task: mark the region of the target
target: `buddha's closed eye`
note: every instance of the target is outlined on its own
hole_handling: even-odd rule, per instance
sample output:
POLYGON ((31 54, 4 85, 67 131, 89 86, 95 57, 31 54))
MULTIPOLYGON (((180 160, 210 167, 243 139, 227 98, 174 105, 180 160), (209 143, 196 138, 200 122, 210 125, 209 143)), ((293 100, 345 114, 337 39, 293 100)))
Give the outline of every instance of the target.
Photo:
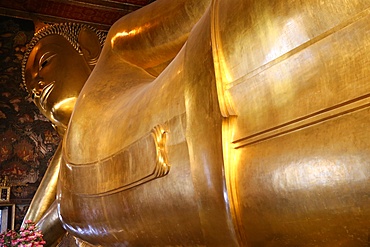
POLYGON ((39 63, 39 71, 40 71, 44 68, 49 64, 50 64, 51 60, 58 54, 54 54, 52 53, 48 52, 46 53, 40 58, 39 63))

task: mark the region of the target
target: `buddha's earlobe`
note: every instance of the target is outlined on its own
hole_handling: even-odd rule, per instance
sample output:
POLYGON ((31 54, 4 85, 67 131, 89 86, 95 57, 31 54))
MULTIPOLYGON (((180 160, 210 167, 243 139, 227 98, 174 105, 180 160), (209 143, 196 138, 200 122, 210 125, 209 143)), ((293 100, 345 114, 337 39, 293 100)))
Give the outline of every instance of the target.
POLYGON ((99 40, 99 39, 96 33, 88 28, 82 28, 79 34, 78 39, 83 55, 85 59, 90 66, 95 66, 101 52, 101 46, 99 40))

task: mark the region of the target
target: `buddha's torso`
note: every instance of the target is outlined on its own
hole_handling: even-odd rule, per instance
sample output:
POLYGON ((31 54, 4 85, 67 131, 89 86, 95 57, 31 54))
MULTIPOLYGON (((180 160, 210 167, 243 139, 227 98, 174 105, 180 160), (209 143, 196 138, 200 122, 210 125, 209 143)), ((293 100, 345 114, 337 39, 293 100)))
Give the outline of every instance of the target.
MULTIPOLYGON (((61 216, 70 230, 89 241, 107 246, 126 241, 127 245, 138 246, 188 245, 229 246, 245 245, 258 246, 306 245, 344 244, 358 246, 367 241, 370 218, 368 207, 369 177, 369 90, 369 54, 367 46, 370 38, 367 34, 370 2, 362 1, 330 1, 321 6, 318 1, 278 1, 272 6, 266 1, 215 1, 211 14, 207 13, 191 34, 185 48, 168 68, 156 79, 142 73, 132 77, 128 73, 121 75, 137 84, 118 95, 114 94, 125 86, 120 84, 95 88, 105 68, 96 68, 96 81, 84 90, 65 143, 66 164, 61 173, 61 216), (170 168, 169 172, 161 170, 160 176, 153 178, 152 173, 162 150, 170 168)), ((107 73, 115 71, 114 66, 107 73)))

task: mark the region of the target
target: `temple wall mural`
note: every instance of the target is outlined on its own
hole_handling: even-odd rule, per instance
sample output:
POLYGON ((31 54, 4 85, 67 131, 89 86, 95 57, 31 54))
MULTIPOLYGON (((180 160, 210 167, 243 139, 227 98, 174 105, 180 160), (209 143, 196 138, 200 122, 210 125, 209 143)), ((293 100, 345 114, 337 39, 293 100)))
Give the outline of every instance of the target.
POLYGON ((0 16, 0 58, 1 62, 0 71, 0 177, 2 182, 6 182, 11 187, 10 202, 16 204, 16 210, 15 229, 19 228, 27 209, 38 186, 47 168, 49 162, 60 140, 50 123, 39 111, 23 88, 21 76, 21 63, 27 42, 32 38, 34 30, 33 23, 29 21, 0 16))

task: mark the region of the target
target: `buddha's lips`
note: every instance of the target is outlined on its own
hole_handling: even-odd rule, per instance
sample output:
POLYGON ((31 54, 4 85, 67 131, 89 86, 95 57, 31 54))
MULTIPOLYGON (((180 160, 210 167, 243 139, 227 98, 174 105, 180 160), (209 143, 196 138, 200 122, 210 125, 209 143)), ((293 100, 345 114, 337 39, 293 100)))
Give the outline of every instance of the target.
POLYGON ((43 109, 46 109, 47 98, 48 98, 54 87, 54 83, 53 82, 49 84, 43 88, 40 98, 40 104, 43 109))

